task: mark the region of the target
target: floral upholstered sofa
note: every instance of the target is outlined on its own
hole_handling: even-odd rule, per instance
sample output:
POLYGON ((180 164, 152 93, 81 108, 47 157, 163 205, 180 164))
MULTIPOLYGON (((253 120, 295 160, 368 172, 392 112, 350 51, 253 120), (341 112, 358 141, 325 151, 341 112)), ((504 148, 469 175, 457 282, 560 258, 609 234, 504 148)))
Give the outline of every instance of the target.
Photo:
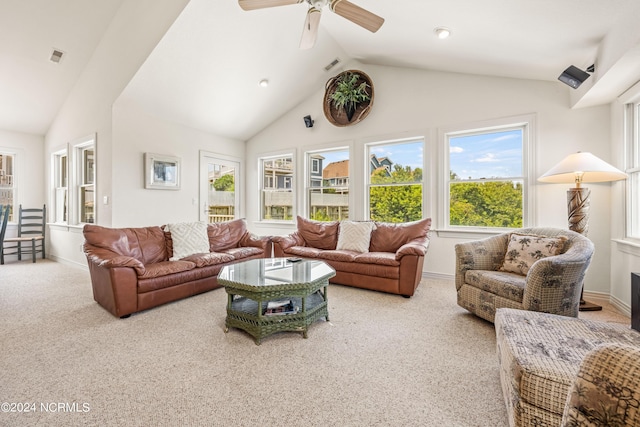
POLYGON ((584 277, 590 264, 594 249, 593 243, 585 236, 569 230, 539 227, 517 229, 510 232, 475 241, 460 243, 455 246, 456 263, 455 278, 458 305, 486 320, 493 322, 496 310, 502 307, 544 312, 573 317, 577 317, 584 277))
POLYGON ((537 426, 541 427, 614 426, 640 426, 640 334, 626 325, 592 321, 544 313, 504 308, 499 308, 495 317, 495 325, 501 384, 511 427, 537 426))

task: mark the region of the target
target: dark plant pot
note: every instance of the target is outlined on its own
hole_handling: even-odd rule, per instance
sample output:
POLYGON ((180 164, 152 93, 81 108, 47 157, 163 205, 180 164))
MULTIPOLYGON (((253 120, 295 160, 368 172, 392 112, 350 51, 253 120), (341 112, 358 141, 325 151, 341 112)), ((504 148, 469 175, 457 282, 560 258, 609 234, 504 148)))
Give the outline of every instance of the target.
POLYGON ((351 121, 356 110, 356 108, 352 107, 345 107, 345 111, 349 122, 351 121))

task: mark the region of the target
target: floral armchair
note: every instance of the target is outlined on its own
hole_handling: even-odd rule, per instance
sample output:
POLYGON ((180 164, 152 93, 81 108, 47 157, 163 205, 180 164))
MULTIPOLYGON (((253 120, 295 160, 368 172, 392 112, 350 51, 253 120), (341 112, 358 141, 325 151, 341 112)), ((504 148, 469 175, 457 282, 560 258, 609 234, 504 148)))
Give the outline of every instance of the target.
POLYGON ((580 298, 585 274, 590 264, 594 249, 592 242, 584 236, 572 231, 554 228, 523 228, 484 239, 455 245, 456 262, 455 281, 458 304, 481 318, 494 322, 496 309, 503 307, 551 313, 573 317, 578 317, 580 298))

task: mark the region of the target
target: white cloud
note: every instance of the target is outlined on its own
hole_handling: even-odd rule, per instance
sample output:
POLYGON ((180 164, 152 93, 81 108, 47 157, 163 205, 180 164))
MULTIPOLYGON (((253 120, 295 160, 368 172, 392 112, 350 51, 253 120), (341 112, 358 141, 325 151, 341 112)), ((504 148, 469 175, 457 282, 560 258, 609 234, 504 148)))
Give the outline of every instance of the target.
POLYGON ((495 158, 495 155, 491 153, 487 153, 485 156, 474 160, 472 161, 477 162, 483 163, 486 162, 498 162, 499 160, 495 158))
POLYGON ((462 147, 452 146, 450 148, 450 153, 461 153, 465 150, 462 147))

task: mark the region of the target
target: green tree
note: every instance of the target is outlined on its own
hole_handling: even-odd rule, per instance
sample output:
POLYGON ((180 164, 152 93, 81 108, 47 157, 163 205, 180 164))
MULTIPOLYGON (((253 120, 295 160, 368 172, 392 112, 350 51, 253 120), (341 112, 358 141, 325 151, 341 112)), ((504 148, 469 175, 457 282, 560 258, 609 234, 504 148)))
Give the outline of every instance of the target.
POLYGON ((371 183, 374 184, 370 189, 369 199, 370 203, 370 216, 373 220, 389 222, 407 222, 422 219, 422 168, 413 169, 409 166, 395 164, 391 173, 387 174, 385 170, 375 170, 371 176, 371 183), (381 184, 401 184, 408 183, 404 185, 378 185, 381 184))
POLYGON ((491 181, 482 183, 474 182, 458 182, 450 184, 450 225, 489 227, 498 227, 517 228, 522 227, 522 184, 510 182, 496 182, 491 181))
POLYGON ((217 191, 234 191, 235 184, 234 181, 234 176, 230 174, 224 175, 217 179, 213 183, 213 188, 217 191))

